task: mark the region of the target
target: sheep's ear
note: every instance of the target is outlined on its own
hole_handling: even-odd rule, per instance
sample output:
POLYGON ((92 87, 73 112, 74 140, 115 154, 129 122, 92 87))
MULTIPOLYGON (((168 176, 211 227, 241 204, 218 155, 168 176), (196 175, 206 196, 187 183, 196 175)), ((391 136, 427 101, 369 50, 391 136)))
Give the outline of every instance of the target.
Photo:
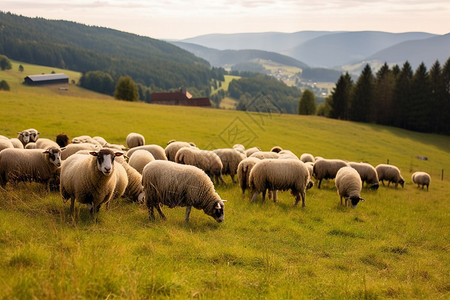
POLYGON ((121 156, 125 154, 122 152, 115 152, 115 154, 114 152, 115 156, 121 156))
POLYGON ((63 147, 59 149, 62 151, 63 151, 67 148, 65 147, 63 147))
POLYGON ((98 156, 98 151, 90 151, 89 154, 94 156, 98 156))
POLYGON ((47 149, 45 150, 41 153, 45 153, 43 154, 48 153, 49 155, 50 151, 47 149))
POLYGON ((222 202, 227 202, 227 200, 222 200, 222 202))
POLYGON ((366 201, 366 200, 360 197, 359 200, 362 201, 366 201))

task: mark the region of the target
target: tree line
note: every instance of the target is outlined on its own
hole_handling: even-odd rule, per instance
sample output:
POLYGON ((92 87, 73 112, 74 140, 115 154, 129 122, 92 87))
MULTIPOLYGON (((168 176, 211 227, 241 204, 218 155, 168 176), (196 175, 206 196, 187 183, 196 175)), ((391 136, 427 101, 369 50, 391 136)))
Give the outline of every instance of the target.
POLYGON ((323 105, 318 110, 318 114, 331 118, 361 122, 366 122, 398 127, 419 132, 450 134, 450 57, 443 66, 437 60, 428 72, 424 63, 420 64, 414 72, 410 64, 407 60, 401 68, 397 65, 389 67, 386 63, 374 74, 370 66, 366 65, 355 82, 348 73, 342 74, 338 80, 334 89, 323 105))

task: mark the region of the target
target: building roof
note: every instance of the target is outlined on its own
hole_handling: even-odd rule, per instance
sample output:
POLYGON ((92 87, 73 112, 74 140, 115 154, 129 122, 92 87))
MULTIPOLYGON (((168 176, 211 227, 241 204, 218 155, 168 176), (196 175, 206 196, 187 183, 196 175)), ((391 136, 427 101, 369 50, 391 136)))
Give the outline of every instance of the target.
POLYGON ((67 79, 68 81, 69 77, 66 74, 62 73, 57 73, 53 74, 49 74, 35 75, 30 75, 25 78, 28 78, 34 82, 44 81, 55 80, 67 79))

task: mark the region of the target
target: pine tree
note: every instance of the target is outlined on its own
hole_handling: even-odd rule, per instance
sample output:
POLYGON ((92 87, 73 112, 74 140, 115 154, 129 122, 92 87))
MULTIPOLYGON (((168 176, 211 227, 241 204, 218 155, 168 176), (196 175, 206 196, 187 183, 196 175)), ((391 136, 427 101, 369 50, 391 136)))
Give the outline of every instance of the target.
POLYGON ((298 113, 301 115, 314 115, 316 112, 316 103, 315 96, 313 92, 307 89, 303 92, 303 93, 299 102, 299 106, 298 113))
POLYGON ((375 95, 374 100, 372 103, 372 111, 375 112, 375 119, 376 123, 381 124, 388 125, 392 125, 392 104, 395 85, 395 76, 392 70, 390 70, 386 62, 376 74, 375 85, 375 95))
POLYGON ((407 112, 409 108, 409 102, 411 95, 411 88, 413 73, 410 63, 406 61, 397 76, 396 81, 394 92, 394 96, 392 108, 393 110, 393 125, 398 127, 405 128, 407 127, 407 112))
POLYGON ((429 73, 430 77, 431 97, 430 101, 431 111, 430 121, 432 129, 432 132, 441 132, 440 125, 447 120, 443 119, 444 115, 444 111, 442 109, 445 104, 445 87, 443 78, 442 73, 442 69, 439 61, 436 61, 431 68, 429 73))
POLYGON ((444 134, 450 135, 450 122, 447 120, 450 120, 450 58, 449 58, 444 65, 442 69, 442 75, 444 87, 444 99, 442 105, 442 119, 444 121, 440 124, 441 132, 446 133, 444 134))
POLYGON ((367 63, 356 83, 352 94, 350 108, 350 112, 349 119, 353 121, 363 122, 367 122, 371 121, 375 119, 372 115, 371 111, 374 94, 374 79, 372 71, 369 65, 367 63))
POLYGON ((431 109, 432 103, 430 102, 431 96, 431 91, 430 78, 426 67, 424 63, 421 63, 414 73, 412 81, 410 102, 409 109, 407 112, 407 128, 417 131, 426 132, 431 132, 431 121, 432 123, 431 109))
POLYGON ((336 85, 331 94, 332 100, 330 104, 331 108, 330 115, 331 118, 342 119, 347 120, 349 113, 349 106, 351 98, 353 86, 353 81, 350 76, 348 72, 340 76, 336 85))

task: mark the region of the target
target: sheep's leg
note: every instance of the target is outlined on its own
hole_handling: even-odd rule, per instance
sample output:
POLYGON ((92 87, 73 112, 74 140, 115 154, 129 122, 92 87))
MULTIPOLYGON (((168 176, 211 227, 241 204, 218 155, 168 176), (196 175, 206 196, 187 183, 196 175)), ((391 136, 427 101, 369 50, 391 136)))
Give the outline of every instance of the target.
POLYGON ((151 203, 150 205, 148 205, 149 216, 150 220, 154 221, 155 219, 154 211, 153 206, 151 203))
POLYGON ((292 193, 295 198, 295 201, 294 206, 297 206, 299 201, 300 201, 300 194, 298 193, 292 193))
POLYGON ((342 207, 344 205, 343 201, 343 197, 341 195, 340 198, 340 203, 342 207))
POLYGON ((191 210, 191 206, 187 206, 186 209, 185 218, 185 222, 188 223, 189 221, 189 217, 191 210))
POLYGON ((275 202, 277 202, 277 190, 272 190, 273 200, 275 202))
POLYGON ((222 174, 221 173, 218 177, 223 184, 226 185, 226 183, 223 178, 222 174))
POLYGON ((74 207, 75 197, 71 197, 71 201, 70 212, 73 217, 74 214, 74 207))
POLYGON ((158 212, 162 219, 166 220, 166 217, 162 211, 159 203, 158 203, 155 205, 158 212))
POLYGON ((259 193, 256 191, 253 193, 252 199, 251 197, 251 202, 254 202, 259 193))
POLYGON ((233 184, 237 183, 236 182, 234 178, 234 174, 230 174, 232 181, 233 184))
MULTIPOLYGON (((262 200, 264 203, 266 194, 266 189, 264 189, 262 193, 262 200)), ((269 192, 270 194, 270 191, 269 192)))
POLYGON ((321 178, 319 181, 318 188, 320 189, 321 184, 322 180, 321 178))

